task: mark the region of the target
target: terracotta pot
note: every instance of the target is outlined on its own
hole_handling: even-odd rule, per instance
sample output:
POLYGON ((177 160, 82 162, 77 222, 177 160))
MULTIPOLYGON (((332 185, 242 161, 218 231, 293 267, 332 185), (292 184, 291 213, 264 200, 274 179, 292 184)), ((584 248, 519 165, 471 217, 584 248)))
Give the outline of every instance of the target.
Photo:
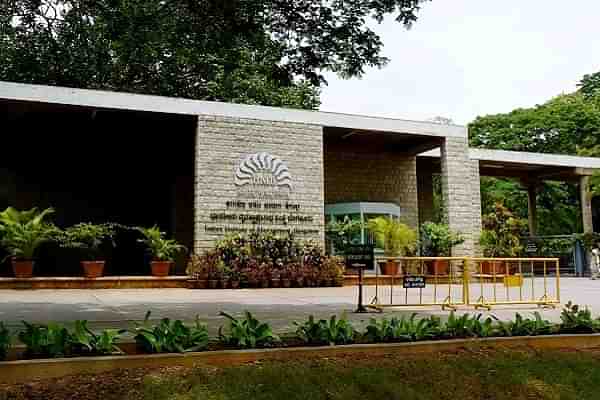
POLYGON ((268 288, 269 286, 269 281, 268 279, 264 279, 260 281, 260 284, 261 288, 268 288))
POLYGON ((91 279, 96 278, 103 276, 104 267, 105 265, 105 261, 80 261, 84 272, 84 276, 91 279))
POLYGON ((33 260, 18 260, 12 259, 12 265, 13 271, 16 278, 31 278, 33 275, 33 268, 34 264, 33 260))
POLYGON ((448 275, 449 271, 449 261, 447 260, 433 260, 428 266, 429 273, 432 275, 448 275))
POLYGON ((282 287, 286 288, 290 288, 291 286, 291 280, 289 279, 282 279, 281 281, 282 287))
POLYGON ((194 281, 194 288, 199 289, 206 289, 208 286, 208 280, 206 279, 201 279, 194 281))
POLYGON ((275 279, 271 279, 271 287, 275 288, 279 288, 281 285, 281 280, 278 278, 273 278, 275 279))
POLYGON ((227 289, 229 286, 229 280, 225 279, 221 280, 220 279, 220 283, 219 286, 223 289, 227 289))
POLYGON ((304 279, 303 277, 299 277, 295 279, 295 285, 298 287, 303 287, 304 285, 304 279))
POLYGON ((503 261, 493 261, 495 262, 487 261, 482 261, 481 264, 481 273, 489 275, 498 275, 502 274, 503 275, 507 273, 506 268, 506 263, 503 261))
POLYGON ((158 277, 164 277, 169 275, 170 269, 173 262, 169 261, 152 261, 151 264, 152 275, 158 277))
POLYGON ((382 274, 385 275, 397 275, 398 271, 398 264, 396 261, 388 260, 382 267, 382 274))
POLYGON ((208 288, 211 289, 217 289, 219 282, 219 281, 215 279, 212 279, 208 280, 208 288))
POLYGON ((255 288, 259 286, 259 283, 257 279, 249 279, 248 282, 248 286, 251 288, 255 288))
POLYGON ((333 285, 332 279, 323 279, 321 282, 321 286, 326 287, 332 287, 333 285))
POLYGON ((238 289, 240 286, 240 281, 238 280, 231 280, 230 283, 232 289, 238 289))

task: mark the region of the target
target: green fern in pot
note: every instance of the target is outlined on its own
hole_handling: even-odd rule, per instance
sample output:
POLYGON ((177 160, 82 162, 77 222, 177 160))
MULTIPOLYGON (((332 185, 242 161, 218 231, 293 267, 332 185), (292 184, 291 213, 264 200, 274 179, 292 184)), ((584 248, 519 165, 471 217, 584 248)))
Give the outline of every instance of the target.
POLYGON ((0 243, 4 249, 8 252, 8 256, 11 260, 14 273, 17 278, 29 278, 33 275, 34 260, 37 249, 44 243, 53 239, 60 230, 47 220, 54 211, 51 207, 40 212, 37 208, 24 211, 20 211, 8 206, 6 210, 0 213, 0 243))
POLYGON ((175 257, 180 253, 185 251, 185 247, 177 242, 176 240, 166 238, 166 233, 161 231, 156 225, 150 228, 139 228, 144 237, 140 241, 145 244, 152 257, 151 265, 152 275, 161 277, 168 276, 171 267, 174 263, 175 257))

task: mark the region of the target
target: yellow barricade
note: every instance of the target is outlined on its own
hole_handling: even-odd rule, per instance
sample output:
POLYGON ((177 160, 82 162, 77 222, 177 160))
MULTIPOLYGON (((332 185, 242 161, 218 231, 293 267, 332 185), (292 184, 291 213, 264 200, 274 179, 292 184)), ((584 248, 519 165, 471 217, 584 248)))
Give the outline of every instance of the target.
POLYGON ((553 306, 560 303, 560 271, 558 258, 471 258, 468 304, 478 308, 485 308, 490 309, 492 305, 532 304, 542 306, 553 306))
POLYGON ((369 307, 380 310, 386 307, 440 306, 444 309, 454 309, 459 305, 465 305, 467 300, 464 282, 464 275, 467 259, 459 257, 396 257, 394 258, 377 258, 376 278, 372 301, 369 307), (380 274, 380 270, 387 274, 380 274))
POLYGON ((460 257, 401 257, 385 258, 376 258, 377 267, 374 287, 367 287, 367 296, 371 294, 372 300, 368 307, 380 310, 389 307, 439 306, 443 309, 454 309, 458 306, 470 306, 490 309, 493 305, 531 304, 542 306, 553 306, 560 303, 560 279, 559 260, 555 258, 482 258, 460 257))

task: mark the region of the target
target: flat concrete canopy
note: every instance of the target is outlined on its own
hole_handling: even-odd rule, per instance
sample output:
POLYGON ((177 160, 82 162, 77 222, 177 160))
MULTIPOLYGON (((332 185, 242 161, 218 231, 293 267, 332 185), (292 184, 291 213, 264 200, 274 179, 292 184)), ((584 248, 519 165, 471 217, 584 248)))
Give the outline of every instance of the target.
POLYGON ((10 101, 59 104, 77 106, 92 107, 102 109, 113 109, 189 115, 211 115, 225 117, 242 118, 295 123, 311 124, 327 127, 345 128, 356 130, 402 133, 438 137, 466 137, 466 127, 457 125, 445 125, 427 122, 316 111, 216 102, 117 92, 4 82, 0 80, 0 110, 6 109, 6 103, 10 101))
MULTIPOLYGON (((579 181, 581 176, 592 175, 595 170, 600 170, 600 158, 525 152, 470 148, 469 153, 470 159, 479 161, 480 171, 480 176, 503 177, 512 177, 524 180, 530 180, 534 179, 543 180, 572 181, 579 181)), ((419 154, 420 167, 428 168, 434 172, 440 172, 440 154, 438 149, 419 154)))

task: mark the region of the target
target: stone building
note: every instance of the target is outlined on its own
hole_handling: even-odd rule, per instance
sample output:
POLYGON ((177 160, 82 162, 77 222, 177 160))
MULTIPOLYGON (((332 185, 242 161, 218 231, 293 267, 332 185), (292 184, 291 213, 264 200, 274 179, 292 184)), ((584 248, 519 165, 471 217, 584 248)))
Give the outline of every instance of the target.
POLYGON ((291 231, 298 237, 323 241, 325 219, 351 213, 365 217, 384 214, 394 215, 414 227, 433 217, 433 174, 441 174, 443 204, 450 227, 467 237, 465 243, 454 250, 454 255, 472 255, 478 252, 476 244, 481 227, 480 176, 504 176, 518 178, 529 188, 531 232, 536 230, 535 196, 537 183, 544 179, 579 181, 584 231, 593 231, 591 202, 586 190, 586 179, 600 166, 600 159, 557 155, 473 149, 468 148, 467 129, 463 126, 363 116, 190 100, 123 93, 0 82, 0 129, 4 148, 0 160, 0 207, 55 206, 59 223, 69 224, 87 220, 143 225, 157 224, 197 251, 207 248, 226 233, 259 230, 279 232, 291 231))

